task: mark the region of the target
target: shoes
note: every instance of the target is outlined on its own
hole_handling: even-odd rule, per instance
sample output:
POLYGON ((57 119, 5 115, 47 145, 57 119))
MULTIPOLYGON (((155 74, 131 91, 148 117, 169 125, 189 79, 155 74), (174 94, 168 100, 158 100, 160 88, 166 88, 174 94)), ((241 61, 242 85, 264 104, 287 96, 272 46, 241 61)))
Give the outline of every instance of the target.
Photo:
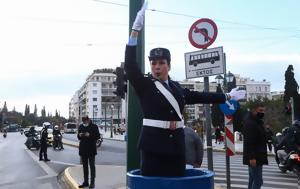
POLYGON ((95 184, 93 183, 89 185, 89 188, 91 189, 95 188, 95 184))
POLYGON ((52 161, 50 159, 47 159, 43 160, 47 162, 48 161, 52 161))
POLYGON ((42 157, 41 159, 40 157, 39 161, 43 161, 42 157))
POLYGON ((82 182, 84 183, 78 186, 80 188, 88 187, 90 185, 86 182, 82 182))

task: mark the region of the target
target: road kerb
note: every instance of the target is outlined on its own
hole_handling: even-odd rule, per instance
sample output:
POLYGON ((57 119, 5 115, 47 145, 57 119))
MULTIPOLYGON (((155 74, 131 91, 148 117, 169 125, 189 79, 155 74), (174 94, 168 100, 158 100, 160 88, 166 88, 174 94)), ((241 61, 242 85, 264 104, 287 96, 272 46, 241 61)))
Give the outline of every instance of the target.
POLYGON ((72 178, 69 172, 70 167, 68 168, 66 168, 63 175, 64 179, 67 183, 66 184, 72 189, 78 189, 78 185, 76 181, 72 178))

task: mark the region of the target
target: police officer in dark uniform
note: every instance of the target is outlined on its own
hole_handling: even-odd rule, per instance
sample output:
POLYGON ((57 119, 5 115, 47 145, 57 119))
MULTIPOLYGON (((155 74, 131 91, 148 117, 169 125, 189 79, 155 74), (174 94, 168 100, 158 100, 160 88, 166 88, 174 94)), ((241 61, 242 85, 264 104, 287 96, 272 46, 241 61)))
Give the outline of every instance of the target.
POLYGON ((169 50, 165 48, 156 48, 151 50, 149 58, 152 75, 146 78, 137 65, 136 60, 136 48, 138 32, 142 29, 145 11, 147 6, 144 2, 143 8, 138 13, 135 21, 133 25, 129 41, 126 47, 125 60, 125 70, 129 81, 134 88, 136 93, 139 98, 142 109, 144 115, 143 124, 140 135, 138 146, 141 152, 141 174, 145 176, 162 176, 166 177, 175 176, 185 176, 185 142, 182 117, 182 112, 185 104, 208 103, 223 103, 232 96, 236 99, 241 96, 245 96, 245 91, 239 91, 235 90, 227 95, 220 93, 202 93, 182 88, 179 83, 174 81, 169 77, 168 73, 170 69, 171 56, 169 50))
POLYGON ((39 154, 39 160, 42 161, 42 160, 46 161, 50 161, 50 159, 48 159, 47 152, 48 143, 47 145, 48 140, 48 127, 50 126, 44 123, 43 128, 41 132, 41 146, 39 154), (44 160, 43 158, 44 156, 44 160))

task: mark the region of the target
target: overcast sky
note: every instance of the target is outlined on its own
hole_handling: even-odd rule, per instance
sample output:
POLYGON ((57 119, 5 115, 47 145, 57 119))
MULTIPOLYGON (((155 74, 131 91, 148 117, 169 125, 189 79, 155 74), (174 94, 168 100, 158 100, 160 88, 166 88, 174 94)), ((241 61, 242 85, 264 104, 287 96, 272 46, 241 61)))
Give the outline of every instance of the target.
MULTIPOLYGON (((124 50, 128 35, 128 28, 129 0, 123 0, 26 0, 0 0, 0 107, 6 100, 10 111, 15 106, 18 111, 23 112, 27 103, 33 112, 34 104, 37 104, 39 113, 43 106, 53 114, 57 108, 63 116, 68 116, 68 104, 72 96, 82 85, 87 77, 94 69, 103 68, 114 68, 120 65, 124 58, 124 50)), ((149 4, 146 14, 146 24, 145 28, 146 36, 146 54, 154 47, 165 47, 170 49, 172 58, 172 68, 170 75, 177 80, 184 80, 185 73, 184 53, 198 50, 189 43, 188 38, 189 27, 197 20, 201 18, 209 18, 215 21, 218 27, 218 36, 212 47, 222 46, 227 58, 227 69, 236 74, 258 80, 266 79, 272 83, 271 91, 284 90, 284 72, 289 64, 294 65, 296 81, 300 82, 300 14, 299 10, 300 2, 296 0, 277 1, 267 0, 240 1, 234 0, 230 1, 212 0, 207 1, 195 0, 148 0, 149 4)), ((146 61, 146 73, 150 70, 146 61)), ((209 78, 214 81, 214 76, 209 78)))

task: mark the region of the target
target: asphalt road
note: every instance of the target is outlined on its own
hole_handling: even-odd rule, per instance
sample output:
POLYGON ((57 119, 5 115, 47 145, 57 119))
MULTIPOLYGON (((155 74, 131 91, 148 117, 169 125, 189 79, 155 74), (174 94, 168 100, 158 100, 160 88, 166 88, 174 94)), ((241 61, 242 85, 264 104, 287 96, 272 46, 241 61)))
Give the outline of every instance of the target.
MULTIPOLYGON (((24 143, 26 139, 25 135, 20 135, 20 133, 8 133, 8 137, 4 139, 1 134, 0 139, 0 189, 14 189, 18 188, 27 189, 37 188, 50 189, 60 189, 57 176, 68 167, 80 164, 80 159, 78 153, 78 148, 65 145, 63 151, 55 150, 51 147, 48 148, 48 158, 52 160, 46 163, 38 160, 39 151, 26 149, 24 143)), ((126 165, 126 142, 120 141, 104 140, 103 144, 98 150, 98 154, 96 157, 96 164, 113 165, 126 165)), ((77 140, 75 135, 64 134, 64 137, 68 137, 77 140)))

